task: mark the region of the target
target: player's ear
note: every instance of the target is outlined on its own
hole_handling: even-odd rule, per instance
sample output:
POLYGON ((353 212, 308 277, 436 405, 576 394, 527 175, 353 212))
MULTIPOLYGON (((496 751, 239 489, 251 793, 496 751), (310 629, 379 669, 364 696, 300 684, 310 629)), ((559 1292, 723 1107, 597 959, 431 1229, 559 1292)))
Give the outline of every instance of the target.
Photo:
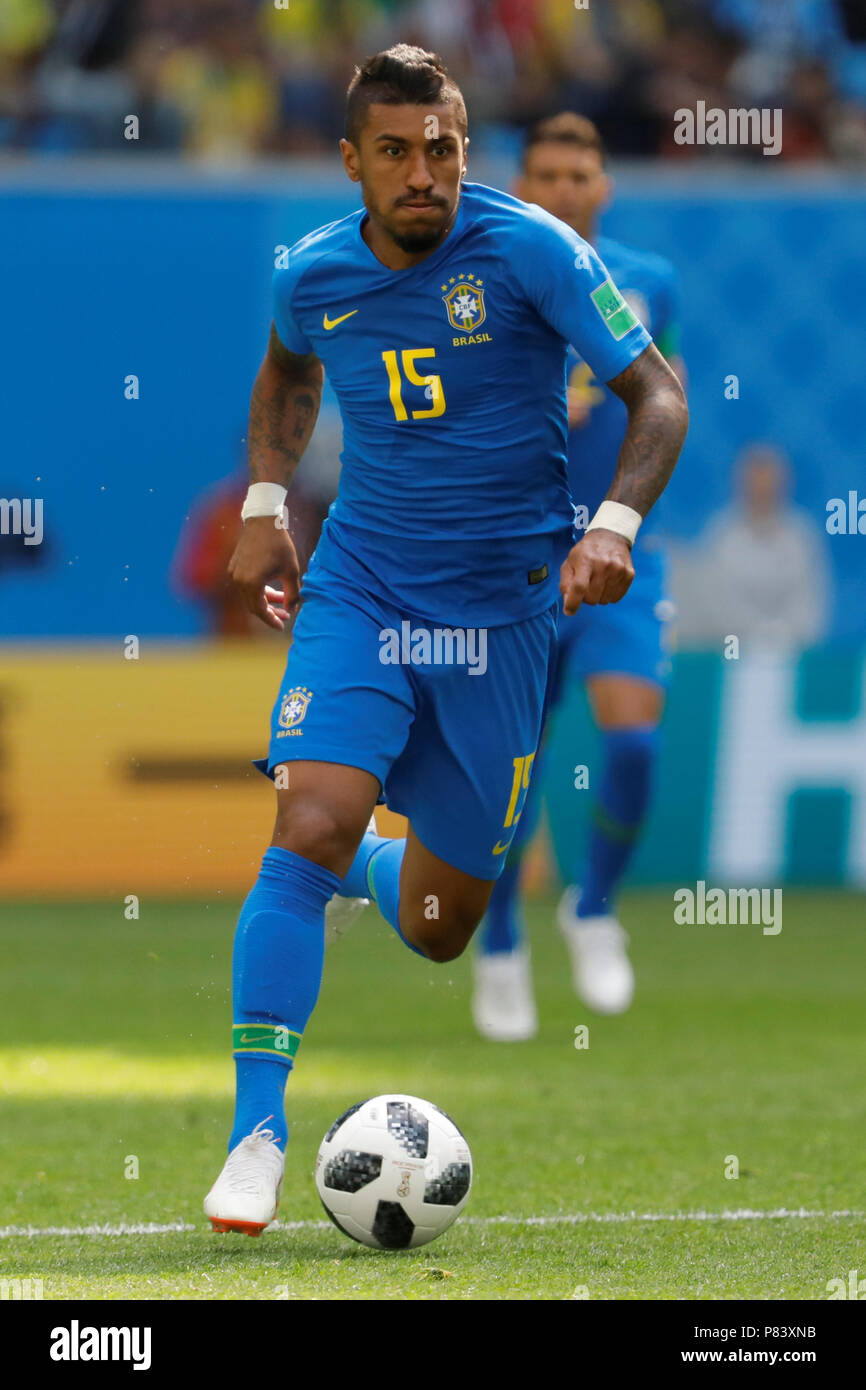
POLYGON ((465 179, 467 172, 467 153, 470 142, 469 137, 465 136, 463 142, 463 162, 461 174, 461 179, 465 179))
POLYGON ((356 146, 343 137, 339 143, 345 169, 348 176, 352 181, 360 181, 360 158, 356 146))

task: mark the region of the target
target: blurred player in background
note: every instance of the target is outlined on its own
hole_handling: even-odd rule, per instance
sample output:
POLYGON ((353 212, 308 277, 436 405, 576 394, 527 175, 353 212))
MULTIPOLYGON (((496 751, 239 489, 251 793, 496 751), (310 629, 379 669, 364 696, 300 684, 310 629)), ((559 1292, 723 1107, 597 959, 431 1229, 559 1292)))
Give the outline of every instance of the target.
POLYGON ((791 501, 792 467, 785 453, 772 443, 757 441, 744 447, 735 461, 733 472, 734 494, 729 504, 711 516, 700 534, 691 543, 672 546, 673 583, 677 606, 677 626, 681 641, 718 644, 734 633, 747 650, 795 651, 826 639, 833 599, 827 532, 806 509, 797 506, 791 501))
POLYGON ((174 585, 180 592, 203 605, 208 629, 216 637, 253 636, 264 630, 244 603, 228 574, 228 566, 242 528, 240 513, 248 487, 247 468, 239 472, 197 498, 185 523, 173 564, 174 585))
POLYGON ((516 828, 538 743, 556 650, 557 612, 621 599, 633 577, 630 542, 673 471, 687 426, 687 409, 678 381, 614 285, 596 252, 562 221, 484 185, 464 184, 467 122, 464 100, 434 55, 400 44, 358 68, 349 89, 342 154, 347 176, 361 186, 364 208, 301 239, 274 277, 274 313, 269 346, 252 391, 249 434, 251 486, 243 510, 245 525, 229 569, 251 611, 281 629, 299 596, 297 555, 281 521, 286 492, 316 424, 326 369, 344 419, 340 488, 304 582, 303 603, 273 717, 269 755, 260 765, 276 781, 277 815, 272 841, 238 921, 232 965, 237 1104, 228 1158, 204 1205, 215 1229, 259 1234, 274 1217, 284 1170, 286 1081, 322 980, 326 913, 332 933, 370 897, 404 944, 426 958, 444 962, 461 954, 481 920, 516 828), (567 488, 565 367, 571 341, 627 404, 628 423, 614 478, 585 536, 573 546, 573 512, 567 488), (381 797, 410 820, 406 840, 379 836, 368 822, 381 797), (435 634, 457 628, 484 663, 431 657, 435 634))
MULTIPOLYGON (((208 632, 216 638, 266 638, 274 636, 274 630, 264 625, 250 610, 228 572, 228 566, 242 531, 241 511, 250 484, 245 447, 243 467, 195 499, 182 531, 173 563, 173 583, 178 592, 201 605, 208 632)), ((314 548, 327 508, 298 485, 294 487, 287 525, 298 557, 300 572, 304 573, 314 548)))
MULTIPOLYGON (((591 1009, 611 1015, 629 1008, 635 981, 626 949, 628 939, 615 914, 615 896, 634 850, 649 803, 670 661, 668 636, 673 608, 666 596, 666 575, 654 511, 641 527, 633 547, 635 580, 617 605, 582 606, 574 618, 560 623, 560 647, 551 708, 574 680, 584 682, 603 745, 603 759, 589 770, 594 822, 581 860, 575 853, 573 876, 559 904, 557 918, 570 952, 576 992, 591 1009)), ((596 248, 624 298, 682 380, 674 268, 661 257, 633 250, 598 234, 597 220, 613 191, 598 130, 587 118, 567 112, 537 123, 527 133, 522 174, 515 183, 515 194, 560 218, 596 248)), ((480 1034, 493 1040, 514 1041, 532 1037, 538 1031, 529 960, 518 902, 521 857, 536 825, 540 790, 539 764, 536 760, 530 796, 484 920, 475 957, 473 1015, 480 1034)), ((622 403, 571 348, 568 387, 568 469, 571 494, 586 523, 609 490, 627 423, 622 403)))

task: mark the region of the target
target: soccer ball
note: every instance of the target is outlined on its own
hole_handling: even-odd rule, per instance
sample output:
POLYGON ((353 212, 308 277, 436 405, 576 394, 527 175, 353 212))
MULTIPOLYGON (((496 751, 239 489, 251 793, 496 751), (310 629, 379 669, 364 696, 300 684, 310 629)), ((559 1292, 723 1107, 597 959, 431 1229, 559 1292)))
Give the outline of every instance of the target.
POLYGON ((422 1246, 443 1233, 454 1221, 467 1202, 472 1180, 472 1162, 469 1146, 462 1132, 444 1112, 428 1101, 404 1094, 386 1094, 357 1103, 340 1116, 326 1133, 318 1152, 315 1175, 317 1190, 330 1219, 347 1235, 366 1246, 391 1250, 422 1246))

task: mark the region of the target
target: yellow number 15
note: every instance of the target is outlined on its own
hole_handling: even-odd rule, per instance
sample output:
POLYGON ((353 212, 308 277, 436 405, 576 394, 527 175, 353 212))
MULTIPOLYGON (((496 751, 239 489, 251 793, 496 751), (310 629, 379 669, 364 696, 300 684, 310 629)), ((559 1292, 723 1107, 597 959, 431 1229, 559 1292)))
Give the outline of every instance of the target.
MULTIPOLYGON (((440 375, 419 376, 414 364, 417 359, 435 356, 435 348, 402 350, 402 369, 406 380, 413 385, 426 387, 432 402, 431 409, 412 410, 412 419, 434 418, 445 413, 446 404, 440 375)), ((402 398, 402 383, 397 350, 388 350, 381 353, 388 374, 390 399, 397 421, 406 421, 409 417, 402 398)))

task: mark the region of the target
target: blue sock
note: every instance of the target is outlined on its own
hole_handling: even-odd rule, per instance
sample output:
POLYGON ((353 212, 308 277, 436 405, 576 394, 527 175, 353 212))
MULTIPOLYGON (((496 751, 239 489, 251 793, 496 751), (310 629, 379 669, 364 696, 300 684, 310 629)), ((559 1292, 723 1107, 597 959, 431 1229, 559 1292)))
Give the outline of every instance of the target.
POLYGON ((633 852, 648 805, 659 740, 658 727, 604 730, 605 763, 594 810, 584 874, 575 873, 575 881, 581 882, 581 892, 577 908, 577 918, 607 914, 612 911, 615 895, 633 852))
POLYGON ((482 954, 488 955, 515 951, 520 947, 524 933, 519 911, 519 881, 522 855, 514 854, 513 846, 507 857, 505 866, 493 889, 479 934, 479 946, 482 954))
POLYGON ((236 1071, 236 1108, 229 1150, 265 1119, 282 1149, 289 1137, 284 1108, 284 1088, 304 1029, 315 1007, 322 979, 324 948, 324 911, 327 902, 340 885, 337 875, 291 852, 272 846, 264 855, 258 880, 244 903, 236 929, 233 958, 233 1042, 236 1071))
POLYGON ((399 927, 399 875, 406 843, 404 839, 388 839, 368 830, 364 835, 355 858, 338 890, 341 895, 352 897, 371 897, 376 903, 382 915, 406 946, 415 953, 424 956, 423 952, 406 940, 399 927))
POLYGON ((362 839, 355 857, 338 890, 341 896, 360 898, 372 896, 367 873, 370 860, 375 853, 386 845, 393 843, 390 839, 380 836, 374 831, 366 831, 362 839))

